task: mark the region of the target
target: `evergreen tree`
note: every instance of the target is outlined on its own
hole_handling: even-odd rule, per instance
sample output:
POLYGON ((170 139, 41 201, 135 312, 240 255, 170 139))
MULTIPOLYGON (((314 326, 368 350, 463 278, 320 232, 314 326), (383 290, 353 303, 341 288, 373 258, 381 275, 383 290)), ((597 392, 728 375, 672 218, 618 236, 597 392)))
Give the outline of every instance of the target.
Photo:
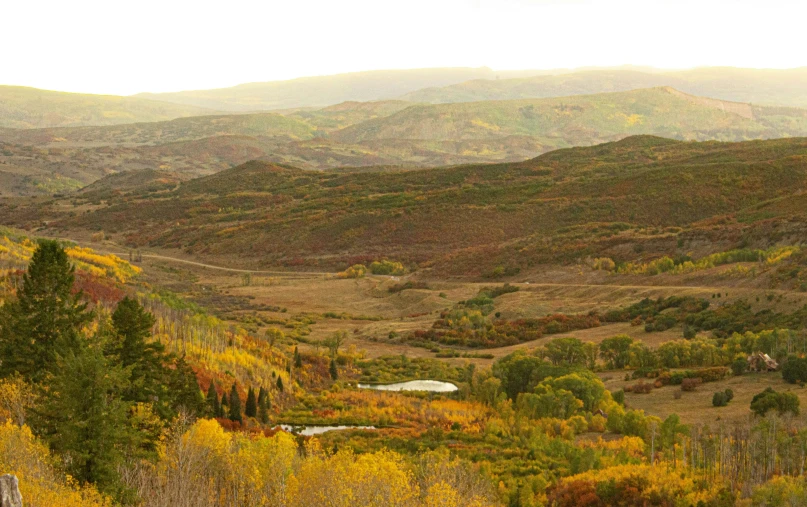
POLYGON ((277 389, 281 392, 283 392, 284 388, 282 380, 283 379, 279 376, 278 376, 276 384, 277 389))
POLYGON ((294 353, 294 364, 296 368, 301 368, 302 366, 302 360, 298 350, 295 346, 294 353))
MULTIPOLYGON (((188 378, 177 378, 176 373, 183 377, 187 375, 187 367, 183 371, 171 370, 166 366, 171 363, 171 357, 160 342, 151 339, 151 331, 155 321, 154 317, 142 307, 137 300, 125 296, 119 303, 112 315, 114 338, 106 345, 106 353, 131 370, 130 386, 123 395, 127 401, 152 403, 159 416, 164 419, 170 419, 175 415, 176 395, 187 396, 189 391, 188 378)), ((197 405, 185 408, 194 410, 199 409, 197 405)), ((190 400, 184 399, 185 404, 190 400)))
POLYGON ((205 401, 198 383, 195 372, 185 360, 183 356, 175 360, 175 367, 171 374, 168 390, 171 395, 172 400, 172 404, 171 408, 176 412, 183 410, 189 414, 195 416, 202 416, 205 412, 205 401))
POLYGON ((338 372, 337 365, 335 359, 332 358, 330 364, 329 370, 332 380, 336 381, 338 378, 338 372))
POLYGON ((255 392, 251 386, 248 391, 247 399, 245 405, 245 412, 246 416, 251 417, 256 417, 258 407, 255 392))
POLYGON ((81 301, 82 293, 73 294, 74 270, 64 249, 55 241, 41 241, 33 254, 16 299, 9 302, 0 309, 0 378, 18 372, 28 381, 39 382, 54 368, 58 357, 79 350, 83 341, 80 332, 81 328, 92 319, 92 315, 81 301))
POLYGON ((220 411, 220 406, 217 392, 213 381, 212 380, 208 389, 206 399, 207 403, 208 413, 212 417, 219 417, 220 411))
POLYGON ((268 393, 265 388, 261 387, 258 398, 258 418, 262 424, 267 424, 269 421, 269 415, 268 411, 270 407, 270 401, 268 395, 268 393))
POLYGON ((235 384, 235 382, 232 387, 230 392, 229 403, 229 419, 233 421, 243 422, 242 414, 241 409, 241 400, 235 384))
POLYGON ((229 411, 228 404, 229 406, 228 397, 228 393, 225 391, 222 395, 221 400, 219 407, 220 409, 218 417, 221 418, 227 417, 229 415, 229 411))
POLYGON ((70 352, 57 363, 56 373, 45 380, 42 406, 36 410, 31 419, 36 432, 49 442, 52 450, 61 455, 69 473, 80 482, 95 483, 101 491, 120 497, 123 491, 118 471, 126 455, 133 453, 135 447, 146 446, 142 435, 138 434, 128 422, 130 403, 123 401, 122 394, 128 383, 128 371, 120 366, 110 363, 99 350, 85 346, 76 353, 70 352))

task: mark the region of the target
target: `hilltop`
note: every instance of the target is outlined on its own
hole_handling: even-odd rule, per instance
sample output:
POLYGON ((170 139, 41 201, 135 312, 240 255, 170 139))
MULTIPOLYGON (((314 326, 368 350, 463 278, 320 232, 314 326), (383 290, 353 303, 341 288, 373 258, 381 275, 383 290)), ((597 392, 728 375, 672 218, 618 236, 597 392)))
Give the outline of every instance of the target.
POLYGON ((669 86, 690 94, 746 103, 795 107, 807 107, 807 93, 803 84, 807 78, 807 68, 781 70, 717 67, 675 71, 656 71, 624 69, 609 69, 581 70, 559 74, 495 80, 487 79, 478 79, 441 87, 430 87, 403 95, 401 99, 415 102, 444 103, 555 97, 625 91, 642 88, 669 86))
MULTIPOLYGON (((290 80, 243 84, 228 88, 167 93, 142 93, 138 97, 227 111, 255 111, 260 110, 326 106, 348 101, 374 101, 394 98, 421 88, 454 84, 472 79, 491 78, 502 74, 487 68, 439 68, 433 69, 385 70, 349 73, 326 76, 304 77, 290 80)), ((537 74, 542 72, 519 71, 503 74, 511 76, 537 74)))
POLYGON ((413 106, 386 117, 368 121, 334 132, 331 138, 344 142, 354 142, 383 139, 428 139, 433 140, 503 138, 511 136, 531 136, 554 148, 598 143, 636 134, 650 134, 687 140, 739 140, 800 135, 807 132, 807 110, 759 107, 746 104, 692 96, 668 87, 661 87, 621 92, 543 99, 530 99, 506 101, 491 101, 413 106))
MULTIPOLYGON (((521 163, 474 165, 400 172, 311 172, 288 166, 255 161, 205 177, 186 181, 171 189, 134 188, 85 213, 71 216, 58 200, 36 207, 36 224, 45 219, 56 234, 101 229, 134 246, 177 248, 201 257, 238 257, 267 266, 290 264, 341 268, 353 258, 392 258, 449 273, 480 276, 499 265, 522 269, 548 262, 569 262, 590 255, 607 255, 626 261, 641 257, 637 252, 674 252, 695 245, 706 253, 735 247, 741 240, 769 247, 771 227, 784 227, 776 237, 800 237, 803 214, 798 205, 807 180, 807 138, 733 143, 691 143, 640 135, 604 145, 558 150, 521 163)), ((11 223, 30 224, 32 209, 4 206, 1 211, 11 223)), ((81 195, 69 198, 81 207, 81 195)))
POLYGON ((96 95, 60 92, 13 86, 0 86, 0 128, 24 128, 69 127, 99 125, 108 125, 169 120, 175 118, 211 114, 211 109, 190 105, 182 105, 141 98, 109 95, 96 95))
POLYGON ((7 182, 3 187, 4 194, 21 195, 50 193, 77 189, 109 173, 148 168, 175 171, 189 177, 208 175, 255 159, 315 170, 356 167, 375 168, 380 171, 494 162, 516 162, 559 148, 593 145, 635 135, 654 135, 683 140, 709 140, 736 141, 807 135, 807 109, 762 107, 689 95, 668 87, 621 92, 558 98, 429 105, 399 101, 347 102, 324 108, 270 113, 201 116, 160 122, 94 127, 12 130, 0 131, 0 176, 7 182))

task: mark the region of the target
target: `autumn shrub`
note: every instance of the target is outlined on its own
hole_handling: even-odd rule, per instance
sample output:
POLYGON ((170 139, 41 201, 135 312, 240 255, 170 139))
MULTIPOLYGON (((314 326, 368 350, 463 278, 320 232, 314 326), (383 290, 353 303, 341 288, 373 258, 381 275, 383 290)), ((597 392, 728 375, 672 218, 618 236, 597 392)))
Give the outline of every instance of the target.
POLYGON ((592 269, 597 270, 610 271, 614 271, 616 268, 616 264, 611 258, 605 257, 593 259, 592 264, 592 269))
POLYGON ((702 378, 687 378, 682 380, 681 385, 681 390, 689 392, 696 390, 696 388, 702 384, 702 378))
POLYGON ((687 470, 670 475, 664 467, 655 467, 645 464, 626 464, 590 471, 560 479, 548 492, 548 506, 565 507, 623 505, 627 506, 652 505, 671 507, 678 505, 714 505, 724 492, 724 486, 719 482, 705 481, 703 476, 696 471, 687 470))
POLYGON ((367 270, 366 266, 360 264, 356 264, 337 274, 337 278, 350 279, 354 279, 363 278, 366 274, 367 270))
POLYGON ((406 270, 402 263, 386 260, 379 261, 375 261, 370 264, 369 269, 372 274, 381 275, 390 275, 397 276, 405 274, 406 270))

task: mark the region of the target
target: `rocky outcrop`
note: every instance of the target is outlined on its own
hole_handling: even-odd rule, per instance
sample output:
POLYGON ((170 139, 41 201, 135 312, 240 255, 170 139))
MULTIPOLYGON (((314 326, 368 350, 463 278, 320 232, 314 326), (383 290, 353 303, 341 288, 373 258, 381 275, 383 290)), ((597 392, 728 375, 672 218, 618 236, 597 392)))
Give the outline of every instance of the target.
POLYGON ((18 480, 16 476, 6 474, 1 476, 0 477, 0 507, 23 507, 22 499, 18 485, 18 480))

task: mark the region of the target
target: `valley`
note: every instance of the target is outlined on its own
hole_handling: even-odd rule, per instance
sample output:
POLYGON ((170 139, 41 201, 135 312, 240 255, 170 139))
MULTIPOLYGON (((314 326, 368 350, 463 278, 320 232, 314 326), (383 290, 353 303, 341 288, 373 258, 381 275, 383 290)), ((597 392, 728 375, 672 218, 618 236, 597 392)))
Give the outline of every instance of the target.
POLYGON ((0 472, 16 475, 27 507, 312 507, 559 507, 627 505, 673 507, 794 507, 807 498, 803 471, 807 453, 807 189, 807 104, 803 92, 804 71, 716 68, 675 71, 629 68, 494 72, 486 67, 361 72, 240 85, 230 88, 117 96, 73 94, 0 86, 0 472))

